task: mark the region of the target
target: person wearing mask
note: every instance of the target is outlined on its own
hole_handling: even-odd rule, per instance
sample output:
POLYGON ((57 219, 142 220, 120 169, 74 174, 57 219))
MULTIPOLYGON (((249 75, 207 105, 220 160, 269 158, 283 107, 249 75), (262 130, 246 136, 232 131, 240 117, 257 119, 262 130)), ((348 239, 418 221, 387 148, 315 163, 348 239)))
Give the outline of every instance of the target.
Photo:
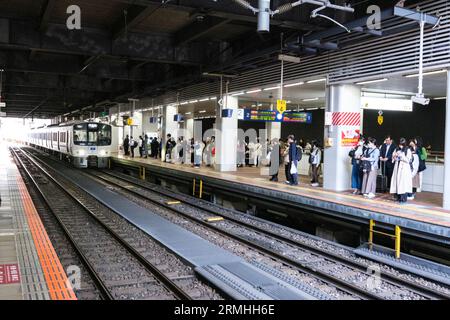
POLYGON ((362 194, 362 179, 360 167, 361 158, 363 153, 363 147, 364 141, 361 137, 357 145, 354 148, 353 147, 349 153, 350 159, 351 157, 352 167, 352 189, 354 189, 353 194, 357 195, 358 194, 362 194))
POLYGON ((377 177, 378 173, 379 165, 380 151, 376 145, 376 139, 372 138, 368 138, 367 142, 367 148, 363 154, 361 159, 363 171, 362 194, 366 197, 370 199, 375 198, 377 177))
POLYGON ((419 151, 416 144, 416 140, 414 139, 415 140, 411 140, 409 146, 412 153, 412 160, 410 164, 412 173, 412 193, 407 194, 407 200, 413 200, 415 199, 415 195, 417 191, 420 186, 420 177, 419 173, 420 159, 418 152, 419 151))
POLYGON ((421 192, 423 181, 423 173, 426 169, 426 161, 428 157, 428 153, 426 148, 424 146, 423 141, 421 137, 417 137, 413 140, 416 146, 416 151, 419 158, 418 178, 417 176, 419 186, 417 188, 417 192, 421 192))
POLYGON ((401 138, 398 146, 396 150, 393 155, 393 162, 395 163, 390 189, 390 193, 395 195, 397 201, 401 203, 406 203, 408 194, 412 193, 412 176, 411 163, 413 160, 413 156, 411 151, 405 139, 401 138))
POLYGON ((286 182, 288 183, 287 184, 294 186, 298 185, 298 150, 294 139, 295 139, 293 135, 289 135, 288 137, 288 141, 289 149, 288 147, 289 167, 289 171, 288 169, 290 180, 286 182))
POLYGON ((312 148, 311 150, 309 162, 311 166, 311 173, 312 175, 311 186, 316 187, 320 186, 319 185, 319 174, 318 176, 319 167, 321 163, 321 159, 322 153, 320 149, 319 145, 317 141, 313 141, 312 144, 312 148))
POLYGON ((380 150, 380 162, 381 166, 382 174, 387 177, 387 183, 390 187, 393 172, 395 163, 392 161, 392 157, 396 147, 390 135, 388 135, 385 139, 385 141, 380 150))
POLYGON ((139 136, 138 145, 139 150, 140 158, 143 158, 143 149, 144 141, 142 137, 143 136, 139 136))
POLYGON ((208 137, 205 142, 205 147, 203 152, 204 154, 204 162, 207 167, 210 167, 212 162, 211 155, 211 147, 212 147, 211 143, 211 139, 212 138, 208 137))
POLYGON ((176 144, 175 141, 173 141, 171 134, 167 134, 166 148, 165 155, 165 162, 171 162, 172 158, 172 151, 176 144))
POLYGON ((129 156, 130 152, 129 150, 130 144, 130 142, 129 135, 126 135, 126 137, 123 142, 124 152, 125 156, 129 156))
POLYGON ((280 156, 280 147, 279 140, 277 139, 273 139, 273 140, 269 148, 270 148, 270 159, 269 170, 269 174, 271 177, 270 181, 277 182, 278 182, 278 177, 280 165, 283 162, 280 162, 281 157, 280 156))

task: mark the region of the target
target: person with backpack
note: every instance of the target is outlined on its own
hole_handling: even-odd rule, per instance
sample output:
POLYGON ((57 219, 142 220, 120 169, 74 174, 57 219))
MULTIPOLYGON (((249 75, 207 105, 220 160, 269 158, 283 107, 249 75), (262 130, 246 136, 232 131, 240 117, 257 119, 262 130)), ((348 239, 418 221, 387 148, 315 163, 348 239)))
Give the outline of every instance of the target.
POLYGON ((351 150, 349 153, 349 157, 351 158, 352 168, 352 184, 353 194, 356 195, 362 194, 362 177, 360 173, 360 164, 363 151, 364 140, 361 136, 360 139, 357 145, 353 148, 351 150))
POLYGON ((407 143, 405 138, 401 138, 398 146, 393 156, 393 160, 395 164, 394 169, 393 176, 391 181, 390 192, 391 194, 395 195, 396 200, 401 203, 406 203, 408 194, 412 193, 412 177, 411 163, 413 159, 412 153, 407 143))
POLYGON ((362 187, 361 191, 364 197, 371 199, 375 198, 377 177, 378 175, 380 151, 377 147, 375 138, 368 138, 367 148, 364 152, 361 158, 361 164, 363 172, 363 176, 362 187))
POLYGON ((289 165, 288 169, 289 175, 289 181, 286 181, 287 184, 295 186, 298 185, 298 160, 299 158, 297 146, 295 142, 294 137, 293 135, 289 135, 288 138, 288 143, 289 147, 288 152, 289 165))
POLYGON ((416 137, 414 140, 416 146, 417 154, 419 158, 418 178, 419 184, 418 189, 417 187, 417 192, 421 192, 423 181, 423 173, 426 169, 426 161, 428 157, 428 153, 426 148, 424 146, 423 141, 421 137, 416 137))
POLYGON ((317 141, 313 140, 315 141, 312 141, 312 147, 310 155, 309 162, 311 166, 311 176, 312 174, 311 186, 315 187, 319 187, 320 186, 319 181, 319 177, 318 173, 319 167, 321 163, 322 152, 317 141))

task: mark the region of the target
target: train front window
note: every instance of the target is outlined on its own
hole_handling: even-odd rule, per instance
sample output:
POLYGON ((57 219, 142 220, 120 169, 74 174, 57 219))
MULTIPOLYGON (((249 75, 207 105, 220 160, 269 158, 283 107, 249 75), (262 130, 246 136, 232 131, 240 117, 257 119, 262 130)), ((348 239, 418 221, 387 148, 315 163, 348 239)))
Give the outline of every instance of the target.
POLYGON ((107 146, 111 145, 111 128, 109 125, 92 123, 80 124, 74 126, 74 144, 84 146, 107 146))
POLYGON ((87 129, 87 124, 78 124, 74 126, 74 134, 73 138, 75 146, 76 145, 85 146, 88 144, 87 129))
POLYGON ((112 138, 111 127, 111 126, 103 124, 99 124, 98 127, 98 145, 101 146, 107 146, 111 145, 112 138))

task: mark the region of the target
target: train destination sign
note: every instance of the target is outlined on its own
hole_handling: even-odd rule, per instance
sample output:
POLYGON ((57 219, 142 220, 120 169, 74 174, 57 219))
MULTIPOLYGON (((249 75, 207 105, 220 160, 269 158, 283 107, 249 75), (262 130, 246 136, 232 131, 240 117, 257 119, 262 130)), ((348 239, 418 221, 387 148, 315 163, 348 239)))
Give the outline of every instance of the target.
POLYGON ((287 111, 283 113, 281 113, 275 110, 262 110, 240 109, 244 111, 237 113, 241 116, 237 117, 241 120, 250 121, 275 122, 284 122, 312 124, 312 113, 304 112, 287 111))

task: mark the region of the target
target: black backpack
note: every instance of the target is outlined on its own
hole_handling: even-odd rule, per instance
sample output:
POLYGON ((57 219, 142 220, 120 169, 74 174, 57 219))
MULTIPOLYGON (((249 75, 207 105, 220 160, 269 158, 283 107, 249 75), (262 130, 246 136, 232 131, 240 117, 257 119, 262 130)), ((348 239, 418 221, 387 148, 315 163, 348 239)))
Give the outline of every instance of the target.
POLYGON ((297 146, 297 159, 295 160, 300 161, 301 161, 302 157, 303 151, 301 147, 297 146))

